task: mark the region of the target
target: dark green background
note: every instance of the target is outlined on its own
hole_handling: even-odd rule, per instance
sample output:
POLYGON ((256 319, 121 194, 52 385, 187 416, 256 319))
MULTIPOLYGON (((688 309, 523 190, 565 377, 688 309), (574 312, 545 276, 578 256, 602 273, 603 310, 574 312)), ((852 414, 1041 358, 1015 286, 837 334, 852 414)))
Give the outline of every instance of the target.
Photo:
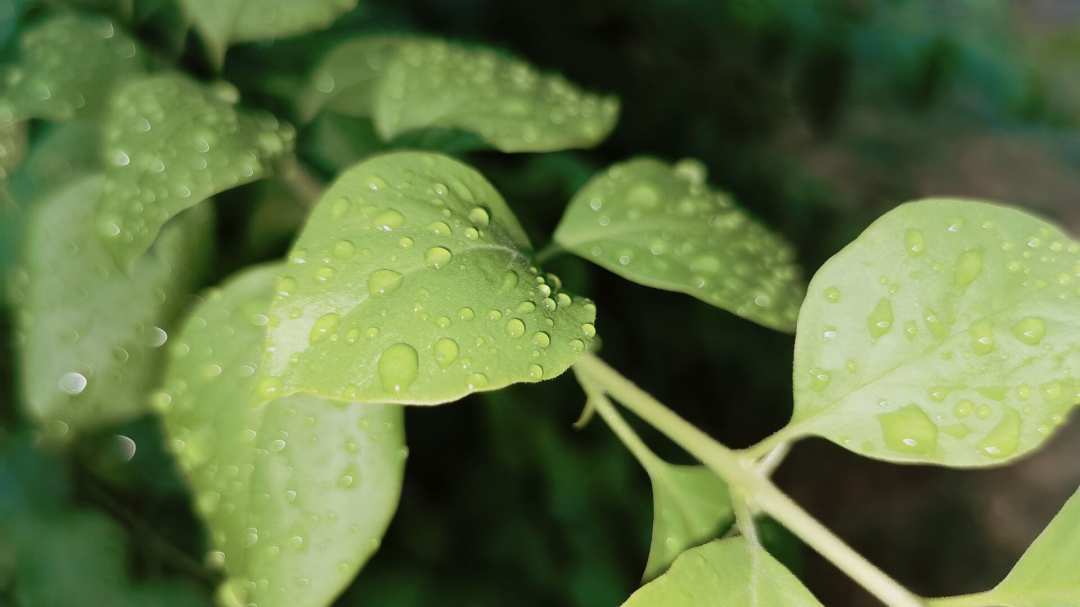
MULTIPOLYGON (((327 32, 231 49, 223 76, 239 86, 245 103, 293 120, 292 99, 315 61, 333 42, 367 32, 416 32, 498 47, 593 90, 620 96, 623 112, 614 134, 594 151, 545 154, 462 153, 502 191, 538 246, 546 243, 572 193, 602 166, 637 155, 699 158, 708 166, 712 185, 730 191, 745 208, 793 241, 809 274, 880 214, 909 199, 945 195, 994 199, 1038 211, 1080 236, 1080 2, 1068 0, 554 0, 370 0, 327 32)), ((584 402, 579 387, 568 377, 408 413, 409 461, 401 506, 380 552, 336 604, 387 606, 614 606, 631 594, 645 565, 651 522, 651 495, 646 475, 598 419, 580 432, 570 428, 584 402)), ((0 362, 0 526, 28 512, 48 524, 19 526, 40 541, 30 558, 0 542, 0 605, 21 605, 32 584, 53 585, 79 605, 111 605, 108 583, 127 577, 159 585, 144 587, 146 605, 208 602, 214 578, 198 566, 207 546, 152 418, 139 419, 86 438, 64 452, 36 448, 18 407, 7 319, 0 362), (115 435, 129 436, 139 447, 124 464, 115 435), (73 534, 65 522, 80 516, 93 519, 73 534)), ((1037 455, 1009 468, 975 472, 891 465, 865 460, 818 439, 799 444, 776 476, 779 484, 861 552, 920 595, 978 592, 995 584, 1080 483, 1080 432, 1073 423, 1037 455)), ((605 359, 728 446, 746 447, 781 427, 790 413, 792 337, 759 327, 686 296, 639 287, 575 258, 561 257, 549 264, 570 289, 595 298, 605 359)), ((244 265, 282 255, 304 216, 274 183, 260 183, 219 196, 220 233, 215 282, 244 265)), ((300 157, 323 178, 379 148, 366 122, 325 115, 301 131, 300 157)), ((825 605, 874 605, 870 596, 776 525, 762 530, 773 553, 795 571, 825 605)), ((137 30, 145 43, 203 79, 213 77, 195 35, 185 38, 167 1, 144 0, 158 11, 137 30)), ((393 146, 426 146, 457 153, 471 142, 456 133, 411 136, 393 146)), ((673 462, 688 459, 644 426, 644 437, 673 462)), ((33 139, 47 136, 48 125, 34 123, 33 139)), ((43 9, 28 7, 22 22, 40 17, 43 9)), ((108 0, 83 0, 78 4, 109 8, 108 0)))

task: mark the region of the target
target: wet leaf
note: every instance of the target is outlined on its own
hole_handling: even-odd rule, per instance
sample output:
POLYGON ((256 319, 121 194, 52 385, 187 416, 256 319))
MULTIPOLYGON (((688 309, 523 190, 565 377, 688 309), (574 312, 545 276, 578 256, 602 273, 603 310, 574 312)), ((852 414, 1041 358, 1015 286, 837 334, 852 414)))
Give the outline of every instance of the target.
POLYGON ((737 208, 726 194, 707 187, 704 167, 694 160, 684 160, 672 166, 651 158, 638 158, 612 166, 592 179, 574 196, 554 236, 557 244, 631 281, 648 286, 685 293, 773 329, 793 331, 805 291, 801 269, 794 262, 794 252, 790 245, 737 208))
POLYGON ((624 603, 624 607, 711 607, 717 605, 728 607, 821 607, 819 603, 800 581, 762 548, 750 544, 740 537, 712 542, 685 552, 675 560, 669 571, 637 591, 624 603))
POLYGON ((932 199, 902 205, 876 221, 860 237, 826 263, 814 277, 800 315, 795 354, 795 410, 789 433, 820 435, 865 456, 894 461, 926 462, 959 467, 990 466, 1021 457, 1044 442, 1080 399, 1080 382, 1073 371, 1080 363, 1080 329, 1075 312, 1080 301, 1080 246, 1052 225, 1014 209, 974 201, 932 199))
POLYGON ((263 178, 272 173, 275 163, 292 153, 294 130, 268 115, 249 115, 235 109, 236 91, 226 84, 212 90, 181 76, 172 75, 146 78, 131 82, 119 90, 112 103, 105 127, 106 181, 96 226, 107 246, 123 266, 148 248, 168 219, 221 191, 263 178))
POLYGON ((371 116, 377 133, 386 141, 412 131, 435 128, 475 132, 483 141, 504 152, 535 152, 594 147, 613 130, 618 114, 617 99, 584 93, 560 76, 542 74, 528 64, 490 50, 467 47, 449 42, 401 37, 380 37, 352 40, 334 48, 316 68, 310 88, 301 98, 301 112, 307 119, 324 109, 355 116, 371 116))
POLYGON ((341 15, 357 7, 358 0, 177 0, 198 31, 213 62, 220 67, 230 44, 286 37, 326 28, 341 15))
POLYGON ((19 365, 26 412, 41 425, 47 438, 66 441, 79 433, 145 412, 150 389, 159 381, 160 347, 166 342, 171 323, 201 271, 209 248, 212 220, 209 206, 184 214, 166 229, 155 249, 132 266, 130 275, 122 271, 89 228, 104 180, 99 176, 83 178, 57 191, 38 204, 28 222, 22 267, 12 275, 11 299, 15 306, 19 365))
POLYGON ((257 410, 250 407, 274 288, 283 267, 274 265, 249 270, 205 295, 205 303, 194 311, 170 350, 169 370, 163 391, 155 397, 155 404, 162 413, 171 451, 192 486, 197 513, 207 521, 213 546, 207 563, 225 570, 229 578, 217 592, 219 605, 321 606, 330 604, 375 552, 395 510, 401 490, 405 458, 403 408, 391 405, 334 403, 305 393, 283 398, 257 410))
POLYGON ((649 559, 643 578, 648 581, 663 573, 677 556, 688 549, 713 539, 734 520, 734 513, 727 485, 720 477, 704 466, 672 465, 657 459, 646 466, 652 481, 654 504, 654 517, 649 559))
POLYGON ((122 83, 145 72, 148 59, 142 47, 113 20, 105 17, 63 12, 50 17, 28 28, 21 36, 18 64, 9 68, 4 77, 7 87, 0 89, 0 122, 34 118, 43 118, 55 121, 98 117, 106 112, 109 95, 122 83))
POLYGON ((448 157, 431 153, 401 152, 379 155, 344 172, 315 208, 292 251, 273 305, 266 360, 260 369, 259 401, 301 391, 346 401, 436 404, 456 400, 474 391, 492 390, 517 382, 534 382, 560 375, 588 347, 594 334, 595 307, 588 301, 563 293, 558 278, 538 271, 527 255, 529 241, 501 196, 476 170, 448 157))

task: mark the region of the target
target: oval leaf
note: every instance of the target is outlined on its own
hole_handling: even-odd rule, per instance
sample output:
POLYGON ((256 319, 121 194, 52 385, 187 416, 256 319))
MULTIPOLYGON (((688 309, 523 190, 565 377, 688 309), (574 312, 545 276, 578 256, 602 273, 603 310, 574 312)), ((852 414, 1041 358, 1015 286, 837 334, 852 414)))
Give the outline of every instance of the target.
POLYGON ((14 272, 11 296, 16 309, 21 381, 28 415, 42 424, 47 437, 66 441, 76 434, 145 412, 150 389, 159 381, 160 346, 166 341, 171 322, 202 269, 211 242, 212 222, 210 207, 183 214, 163 235, 153 252, 134 264, 129 275, 120 269, 89 228, 104 180, 96 176, 77 180, 40 203, 28 221, 23 268, 14 272))
POLYGON ((1031 545, 1006 578, 996 587, 984 596, 986 603, 1006 607, 1057 607, 1080 604, 1080 577, 1077 573, 1077 565, 1080 561, 1080 492, 1076 492, 1068 501, 1047 527, 1031 545))
POLYGON ((211 565, 224 568, 229 576, 218 592, 219 603, 226 606, 256 604, 262 607, 329 605, 376 550, 396 508, 402 485, 405 451, 402 407, 374 404, 351 404, 345 407, 307 394, 280 399, 256 411, 249 405, 267 324, 270 301, 281 266, 252 269, 206 295, 204 305, 195 310, 171 349, 167 382, 154 401, 163 415, 170 448, 194 490, 197 512, 207 521, 214 549, 207 558, 211 565))
POLYGON ((56 121, 98 116, 105 112, 108 96, 121 83, 146 71, 147 57, 141 46, 114 21, 106 17, 82 15, 74 13, 60 13, 32 26, 21 36, 19 63, 8 69, 3 80, 9 84, 0 97, 0 122, 32 118, 43 118, 56 121))
POLYGON ((711 470, 701 465, 674 465, 657 460, 646 465, 652 483, 654 500, 654 516, 649 559, 642 579, 648 581, 663 573, 680 554, 688 549, 713 539, 734 520, 734 512, 727 484, 711 470))
POLYGON ((712 542, 684 553, 676 559, 669 571, 637 591, 624 603, 624 607, 712 607, 716 605, 727 607, 817 607, 821 605, 796 577, 762 548, 748 543, 744 538, 738 537, 712 542))
POLYGON ((706 186, 704 166, 694 160, 685 160, 671 166, 652 158, 640 158, 614 165, 591 180, 574 196, 553 238, 561 246, 633 282, 657 288, 685 293, 768 327, 789 332, 794 329, 805 291, 800 269, 794 262, 794 251, 783 239, 750 219, 748 215, 733 205, 731 198, 706 186))
POLYGON ((1023 455, 1043 443, 1080 399, 1080 384, 1074 371, 1080 364, 1080 324, 1076 312, 1080 297, 1080 247, 1051 225, 1014 209, 972 201, 933 199, 903 205, 883 216, 820 269, 811 283, 799 321, 795 353, 795 410, 789 434, 817 434, 866 456, 893 461, 925 462, 962 467, 1000 464, 1023 455))
POLYGON ((386 141, 411 131, 433 128, 457 129, 476 133, 483 141, 504 152, 536 152, 593 147, 605 138, 615 126, 619 107, 616 99, 581 92, 561 76, 542 74, 524 62, 486 49, 471 48, 439 40, 422 40, 399 37, 384 37, 354 40, 338 46, 317 66, 311 88, 301 99, 302 113, 309 118, 322 108, 354 116, 372 116, 377 133, 386 141))
POLYGON ((529 247, 527 238, 501 196, 477 171, 451 158, 430 153, 402 152, 377 156, 346 171, 331 187, 313 212, 295 246, 272 308, 272 323, 257 401, 301 391, 347 401, 435 404, 456 400, 471 392, 496 389, 517 382, 533 382, 559 375, 592 343, 595 306, 561 292, 558 278, 541 274, 522 251, 529 247))
POLYGON ((280 124, 270 115, 251 116, 235 110, 236 92, 226 85, 216 90, 208 89, 182 76, 171 75, 139 79, 121 88, 113 99, 105 127, 106 183, 97 222, 98 230, 117 259, 124 265, 147 249, 169 218, 221 191, 265 177, 272 171, 275 162, 291 153, 294 133, 291 127, 280 124))
POLYGON ((325 28, 341 15, 357 7, 358 0, 178 0, 181 6, 200 34, 212 60, 219 66, 223 63, 225 52, 232 43, 287 37, 325 28))

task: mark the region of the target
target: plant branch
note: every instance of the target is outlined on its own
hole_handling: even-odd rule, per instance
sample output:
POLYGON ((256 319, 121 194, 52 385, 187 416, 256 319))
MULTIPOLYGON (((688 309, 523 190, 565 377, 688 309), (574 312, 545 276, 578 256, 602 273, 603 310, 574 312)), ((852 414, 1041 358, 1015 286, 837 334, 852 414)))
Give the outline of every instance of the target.
POLYGON ((575 369, 640 417, 658 429, 728 481, 736 492, 752 495, 760 508, 781 523, 879 599, 891 607, 923 607, 922 601, 859 554, 756 471, 755 459, 743 459, 682 418, 592 354, 587 352, 575 364, 575 369))
POLYGON ((762 476, 767 478, 772 476, 773 472, 781 465, 784 459, 791 449, 792 442, 782 442, 774 448, 763 458, 758 463, 758 473, 762 476))
POLYGON ((622 416, 608 398, 602 389, 596 386, 587 378, 579 377, 582 386, 585 390, 588 398, 594 409, 647 471, 651 471, 653 467, 662 460, 650 449, 622 416))
POLYGON ((293 163, 285 168, 279 177, 292 196, 306 208, 311 209, 317 204, 325 190, 325 185, 304 166, 298 158, 293 163))
POLYGON ((542 264, 564 252, 565 252, 564 247, 553 241, 536 253, 536 261, 542 264))

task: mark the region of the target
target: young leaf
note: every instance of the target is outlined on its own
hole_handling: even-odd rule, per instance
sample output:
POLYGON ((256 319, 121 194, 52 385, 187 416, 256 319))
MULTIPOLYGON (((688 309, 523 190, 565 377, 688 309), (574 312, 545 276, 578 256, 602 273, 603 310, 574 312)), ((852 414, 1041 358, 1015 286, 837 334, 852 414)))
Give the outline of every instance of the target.
POLYGON ((1056 607, 1080 604, 1080 576, 1077 571, 1077 565, 1080 561, 1080 492, 1076 492, 1068 501, 1062 509, 1028 549, 1006 578, 996 587, 985 595, 986 603, 1006 607, 1056 607))
POLYGON ((619 115, 617 99, 584 93, 558 75, 543 75, 525 63, 485 49, 476 49, 442 41, 392 37, 382 37, 348 41, 330 52, 316 70, 311 88, 301 98, 301 113, 309 119, 322 108, 355 116, 372 116, 377 133, 386 141, 410 131, 434 128, 457 129, 476 133, 483 141, 504 152, 536 152, 593 147, 611 132, 619 115))
POLYGON ((734 513, 727 485, 717 474, 704 466, 673 465, 657 460, 647 466, 653 489, 654 503, 654 514, 651 547, 643 579, 649 581, 664 572, 680 553, 686 550, 716 537, 719 532, 734 520, 734 513))
POLYGON ((1080 246, 1051 225, 1014 209, 973 201, 932 199, 902 205, 876 221, 861 236, 825 264, 813 279, 800 316, 795 352, 795 410, 789 433, 819 435, 866 456, 893 461, 923 462, 960 467, 989 466, 1019 457, 1043 443, 1080 399, 1080 382, 1073 371, 1080 363, 1080 324, 1076 312, 1080 297, 1080 246))
POLYGON ((98 175, 77 180, 40 203, 28 222, 22 269, 14 272, 11 294, 16 311, 21 379, 27 413, 42 425, 47 438, 67 441, 78 433, 139 414, 145 410, 150 389, 158 380, 159 347, 166 341, 170 324, 204 265, 212 223, 210 207, 183 214, 164 234, 152 253, 134 264, 129 275, 120 269, 89 228, 104 180, 98 175))
POLYGON ((171 75, 145 78, 131 82, 120 89, 112 101, 105 127, 106 182, 97 221, 98 230, 121 265, 125 265, 148 248, 169 218, 221 191, 265 177, 272 172, 275 162, 291 153, 294 131, 268 115, 252 116, 235 109, 236 91, 227 85, 209 90, 183 76, 171 75))
POLYGON ((712 542, 686 552, 677 558, 668 572, 638 590, 624 603, 624 607, 711 607, 718 604, 727 607, 821 607, 819 603, 800 581, 762 548, 749 543, 743 538, 738 537, 712 542))
POLYGON ((199 32, 214 64, 220 66, 223 62, 226 51, 232 43, 254 41, 292 36, 327 27, 341 15, 357 7, 358 0, 180 0, 180 4, 199 32))
POLYGON ((704 166, 694 160, 684 160, 671 166, 652 158, 638 158, 612 166, 592 179, 574 196, 553 237, 559 245, 639 284, 688 294, 773 329, 793 331, 805 291, 800 269, 794 262, 794 250, 778 236, 750 219, 746 213, 735 207, 729 197, 706 186, 704 166))
POLYGON ((255 411, 249 404, 267 325, 270 302, 282 267, 274 265, 247 271, 205 296, 205 304, 195 310, 171 349, 168 376, 163 390, 154 400, 162 413, 171 451, 194 490, 197 512, 207 521, 214 547, 207 560, 214 566, 224 568, 229 577, 218 590, 219 605, 328 606, 375 552, 395 510, 401 490, 405 460, 403 408, 391 405, 335 403, 306 394, 285 397, 255 411))
POLYGON ((105 17, 63 12, 55 15, 27 29, 20 39, 20 63, 8 69, 4 79, 9 85, 0 92, 0 122, 34 118, 43 118, 56 121, 97 117, 105 112, 108 96, 123 82, 146 71, 147 57, 141 46, 114 21, 105 17))
POLYGON ((399 152, 379 155, 346 171, 330 188, 311 215, 292 252, 272 308, 267 351, 256 400, 263 401, 299 391, 347 401, 435 404, 456 400, 474 391, 492 390, 517 382, 534 382, 560 375, 592 343, 595 306, 561 292, 558 278, 540 273, 523 251, 529 248, 527 237, 500 195, 476 170, 448 157, 431 153, 399 152))

